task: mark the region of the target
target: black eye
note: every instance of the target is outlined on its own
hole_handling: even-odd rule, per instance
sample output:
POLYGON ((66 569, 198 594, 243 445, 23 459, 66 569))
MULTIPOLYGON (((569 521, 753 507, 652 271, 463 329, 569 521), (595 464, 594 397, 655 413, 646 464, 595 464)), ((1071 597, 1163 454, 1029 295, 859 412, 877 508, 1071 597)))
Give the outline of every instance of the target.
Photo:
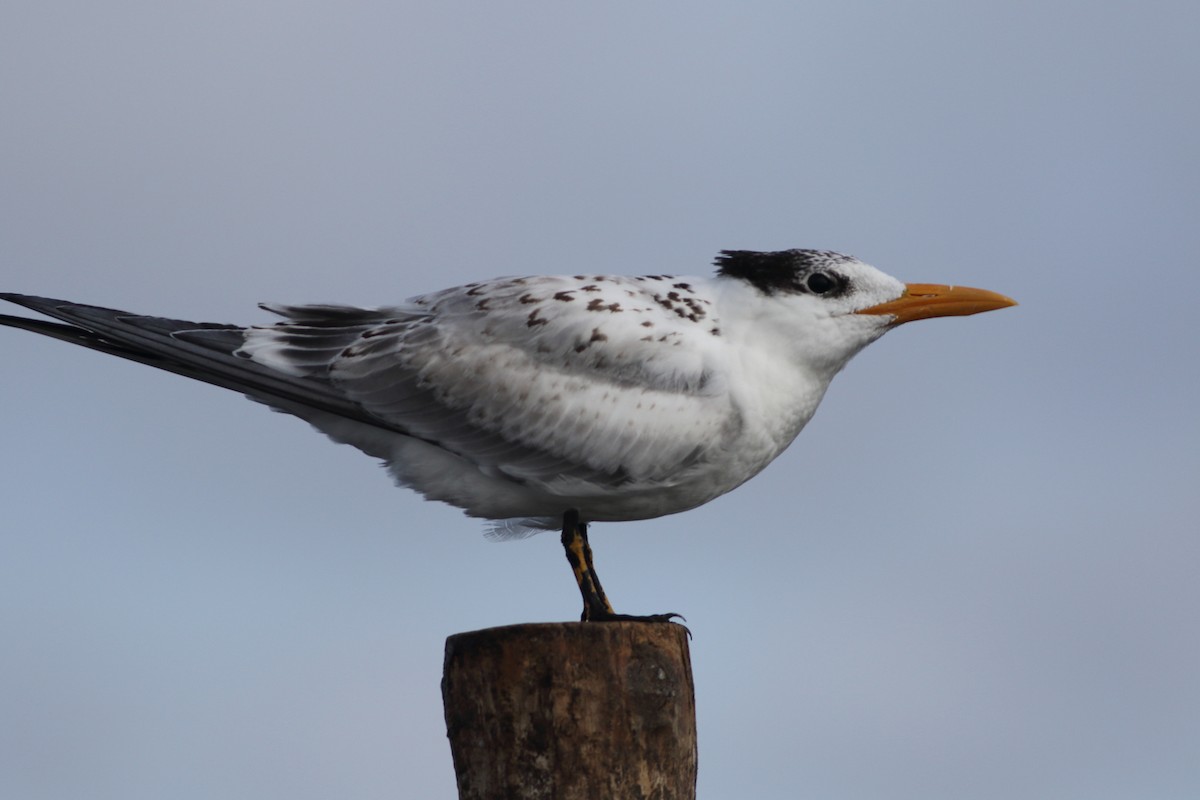
POLYGON ((835 287, 835 281, 827 274, 820 272, 816 272, 809 276, 806 282, 807 288, 813 293, 818 295, 827 293, 835 287))

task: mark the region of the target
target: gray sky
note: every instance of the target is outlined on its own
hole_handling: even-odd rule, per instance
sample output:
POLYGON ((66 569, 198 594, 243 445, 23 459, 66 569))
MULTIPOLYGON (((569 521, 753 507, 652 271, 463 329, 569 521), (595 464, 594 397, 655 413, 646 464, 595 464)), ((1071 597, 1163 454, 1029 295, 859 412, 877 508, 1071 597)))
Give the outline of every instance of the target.
MULTIPOLYGON (((620 610, 684 612, 694 633, 702 798, 1162 800, 1200 797, 1200 531, 1197 352, 1200 6, 1190 2, 638 3, 240 3, 6 2, 0 12, 0 288, 204 321, 263 322, 256 301, 382 303, 478 278, 540 272, 706 273, 717 249, 815 247, 847 251, 905 280, 977 285, 1015 296, 1021 307, 975 318, 921 322, 888 335, 849 366, 796 446, 745 488, 684 516, 596 528, 598 569, 620 610)), ((231 393, 15 331, 0 331, 0 639, 0 796, 18 798, 453 798, 438 686, 445 636, 490 625, 575 618, 578 599, 555 536, 493 544, 477 522, 394 487, 372 461, 231 393)))

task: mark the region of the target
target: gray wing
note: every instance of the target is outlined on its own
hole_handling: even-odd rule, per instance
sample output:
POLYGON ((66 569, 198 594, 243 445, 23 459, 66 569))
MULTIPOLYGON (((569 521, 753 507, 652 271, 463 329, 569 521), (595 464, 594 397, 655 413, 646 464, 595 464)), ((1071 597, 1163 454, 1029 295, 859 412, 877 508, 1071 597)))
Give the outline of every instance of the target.
MULTIPOLYGON (((67 323, 63 324, 0 314, 0 324, 45 335, 246 394, 253 399, 295 413, 295 409, 309 408, 400 432, 395 426, 374 417, 337 392, 330 383, 314 378, 298 379, 235 355, 244 342, 246 328, 227 324, 203 323, 132 314, 124 311, 42 297, 0 292, 0 298, 67 323)), ((324 307, 326 325, 311 327, 308 334, 312 352, 327 356, 338 351, 367 327, 379 323, 378 313, 339 307, 324 307)))
POLYGON ((688 481, 688 468, 736 437, 740 419, 730 411, 727 393, 711 383, 701 355, 716 334, 715 322, 696 307, 686 315, 657 303, 631 279, 608 279, 598 283, 565 278, 538 278, 476 284, 412 300, 407 306, 370 310, 338 306, 263 307, 286 318, 279 324, 252 328, 168 319, 45 298, 2 293, 1 297, 67 324, 0 316, 0 324, 22 328, 226 388, 305 419, 337 440, 349 442, 373 455, 389 459, 395 434, 419 439, 463 458, 484 473, 545 488, 554 493, 585 497, 631 483, 642 489, 688 481), (677 344, 689 336, 703 346, 682 348, 677 344), (356 424, 347 436, 344 420, 356 424))
POLYGON ((621 486, 626 490, 687 482, 690 468, 734 440, 741 421, 708 357, 721 347, 710 301, 699 295, 678 307, 665 296, 673 290, 648 279, 561 277, 498 279, 412 299, 335 353, 316 354, 306 336, 314 316, 306 307, 270 309, 290 319, 281 325, 250 330, 242 351, 255 361, 297 376, 320 376, 372 416, 459 455, 486 473, 541 487, 557 495, 586 496, 621 486))

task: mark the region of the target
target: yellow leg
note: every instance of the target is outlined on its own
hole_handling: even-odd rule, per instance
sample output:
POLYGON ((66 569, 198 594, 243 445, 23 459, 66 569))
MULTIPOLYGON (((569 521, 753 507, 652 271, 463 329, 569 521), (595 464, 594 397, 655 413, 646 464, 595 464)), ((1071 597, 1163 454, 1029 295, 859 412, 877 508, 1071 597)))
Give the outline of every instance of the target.
POLYGON ((683 619, 680 615, 673 613, 649 615, 645 616, 617 614, 607 599, 594 568, 592 551, 587 536, 587 523, 581 521, 577 510, 570 510, 564 514, 562 540, 567 559, 571 566, 583 600, 582 621, 600 622, 605 621, 670 622, 675 618, 683 619))
POLYGON ((610 619, 615 616, 613 608, 606 597, 594 568, 592 552, 587 537, 587 522, 581 522, 577 511, 572 510, 564 513, 562 540, 567 559, 571 566, 583 600, 583 611, 581 617, 582 621, 610 619))

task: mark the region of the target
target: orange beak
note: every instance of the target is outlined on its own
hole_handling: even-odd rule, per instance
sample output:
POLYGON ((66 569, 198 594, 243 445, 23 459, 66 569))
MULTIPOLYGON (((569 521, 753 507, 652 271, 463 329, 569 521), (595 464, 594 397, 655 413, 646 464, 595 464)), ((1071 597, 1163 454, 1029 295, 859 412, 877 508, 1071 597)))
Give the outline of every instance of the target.
POLYGON ((895 318, 893 324, 897 325, 912 321, 937 317, 969 315, 1017 305, 1014 300, 994 292, 980 289, 932 284, 915 284, 907 284, 903 295, 897 299, 860 310, 856 313, 874 315, 889 315, 895 318))

